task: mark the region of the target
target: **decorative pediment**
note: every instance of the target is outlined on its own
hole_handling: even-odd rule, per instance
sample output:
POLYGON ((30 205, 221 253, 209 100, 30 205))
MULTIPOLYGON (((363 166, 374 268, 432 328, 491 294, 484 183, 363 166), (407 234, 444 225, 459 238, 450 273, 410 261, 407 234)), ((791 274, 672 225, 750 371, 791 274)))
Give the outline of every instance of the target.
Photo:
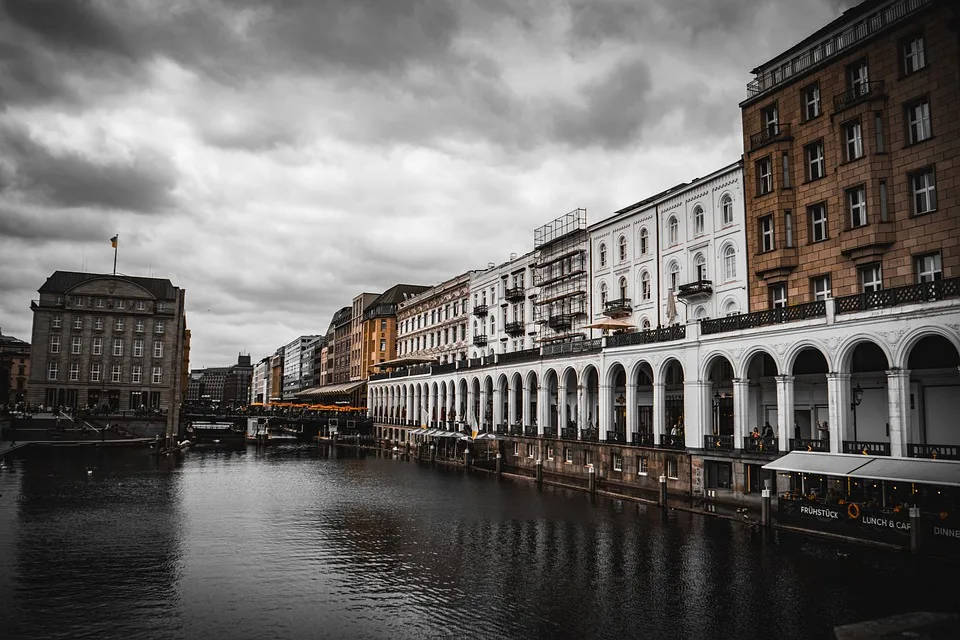
POLYGON ((66 291, 67 295, 104 296, 110 296, 147 299, 151 300, 156 299, 150 292, 136 284, 120 278, 105 277, 87 280, 66 291))

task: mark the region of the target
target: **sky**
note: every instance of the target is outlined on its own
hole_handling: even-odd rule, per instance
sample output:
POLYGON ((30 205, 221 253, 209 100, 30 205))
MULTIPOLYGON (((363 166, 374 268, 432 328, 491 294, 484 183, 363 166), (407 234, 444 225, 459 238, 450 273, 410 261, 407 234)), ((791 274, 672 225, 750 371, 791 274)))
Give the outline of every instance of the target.
POLYGON ((588 224, 674 184, 689 181, 737 160, 743 152, 739 108, 751 70, 829 22, 851 3, 838 0, 265 0, 0 0, 0 330, 30 340, 30 301, 55 269, 109 274, 114 255, 109 238, 119 233, 118 273, 167 278, 185 290, 192 368, 228 365, 243 351, 258 360, 299 335, 325 333, 333 313, 361 292, 379 293, 397 283, 431 284, 532 250, 534 229, 578 207, 586 207, 588 224))

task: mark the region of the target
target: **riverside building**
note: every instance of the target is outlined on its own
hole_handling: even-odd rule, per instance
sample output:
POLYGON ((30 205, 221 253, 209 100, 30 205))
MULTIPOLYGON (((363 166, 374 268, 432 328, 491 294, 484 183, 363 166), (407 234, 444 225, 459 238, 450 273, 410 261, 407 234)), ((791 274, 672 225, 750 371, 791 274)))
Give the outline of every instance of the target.
POLYGON ((510 260, 499 265, 491 263, 486 270, 471 272, 470 291, 473 318, 470 324, 471 358, 477 358, 487 355, 518 352, 535 347, 538 327, 534 319, 534 302, 537 296, 533 281, 533 269, 535 262, 535 252, 530 252, 522 256, 511 254, 510 260))
POLYGON ((469 352, 470 283, 473 272, 466 272, 441 283, 399 303, 397 307, 398 339, 398 359, 409 361, 418 359, 427 362, 451 363, 459 359, 466 359, 469 352))

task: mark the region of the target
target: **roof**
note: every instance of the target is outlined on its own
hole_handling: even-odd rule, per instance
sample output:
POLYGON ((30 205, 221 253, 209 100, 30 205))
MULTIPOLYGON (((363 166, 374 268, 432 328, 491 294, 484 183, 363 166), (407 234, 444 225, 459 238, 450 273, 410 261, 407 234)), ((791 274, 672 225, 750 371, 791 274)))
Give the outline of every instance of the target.
POLYGON ((960 462, 956 461, 927 459, 923 458, 898 458, 883 456, 877 456, 793 451, 771 463, 764 465, 764 469, 776 471, 788 471, 838 476, 850 476, 867 479, 898 481, 960 487, 960 462))
POLYGON ((369 309, 377 305, 384 305, 397 304, 427 290, 431 286, 423 285, 397 284, 388 289, 373 300, 366 308, 369 309))
POLYGON ((84 282, 97 279, 116 279, 133 283, 146 290, 158 299, 165 300, 176 300, 176 287, 167 279, 148 278, 122 275, 84 273, 64 271, 55 271, 38 290, 41 293, 64 293, 84 282))
POLYGON ((352 306, 345 306, 338 310, 334 315, 331 321, 331 325, 335 327, 351 320, 352 316, 352 306))
POLYGON ((315 387, 296 393, 296 397, 310 397, 330 395, 344 395, 353 391, 366 383, 366 381, 356 381, 354 382, 344 383, 315 387))

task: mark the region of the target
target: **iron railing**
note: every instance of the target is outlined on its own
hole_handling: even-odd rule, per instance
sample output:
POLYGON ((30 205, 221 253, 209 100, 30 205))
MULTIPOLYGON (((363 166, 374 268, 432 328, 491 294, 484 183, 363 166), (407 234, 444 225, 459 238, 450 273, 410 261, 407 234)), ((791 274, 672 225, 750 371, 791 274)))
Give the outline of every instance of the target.
POLYGON ((701 334, 706 335, 776 324, 793 321, 822 317, 826 317, 826 301, 816 301, 808 303, 719 318, 703 320, 701 322, 701 334))
POLYGON ((599 433, 597 429, 582 429, 580 435, 580 440, 588 442, 599 442, 599 433))
POLYGON ((712 294, 712 280, 701 279, 696 281, 679 285, 677 296, 681 298, 699 295, 707 295, 712 294))
POLYGON ((509 435, 519 436, 523 435, 524 430, 523 426, 519 424, 509 426, 509 435))
POLYGON ((704 449, 711 450, 732 451, 734 447, 734 439, 733 435, 704 435, 703 440, 703 445, 704 449))
POLYGON ((569 427, 567 428, 562 428, 560 431, 560 435, 561 439, 568 440, 578 440, 577 428, 573 427, 569 427))
POLYGON ((451 372, 456 370, 456 364, 457 363, 453 362, 446 363, 437 365, 433 365, 431 369, 433 374, 439 374, 451 372))
POLYGON ((864 101, 884 95, 884 84, 883 80, 872 80, 852 86, 842 93, 834 97, 834 108, 837 113, 864 101))
POLYGON ((752 436, 745 436, 743 439, 743 451, 751 453, 779 453, 778 439, 775 437, 761 437, 757 438, 752 436))
POLYGON ((631 432, 631 440, 630 444, 634 446, 647 447, 655 447, 654 434, 649 432, 631 432))
POLYGON ((653 330, 647 330, 638 332, 618 334, 613 335, 606 338, 606 346, 610 348, 644 344, 649 344, 684 339, 686 336, 686 326, 677 324, 653 330))
POLYGON ((791 139, 790 124, 780 124, 769 126, 757 133, 750 135, 750 151, 753 151, 766 145, 779 140, 791 139))
POLYGON ((558 314, 550 316, 547 320, 547 323, 550 328, 556 330, 562 330, 571 328, 574 318, 573 314, 558 314))
POLYGON ((501 364, 530 361, 539 359, 541 355, 539 348, 528 349, 500 354, 497 355, 497 362, 501 364))
POLYGON ((569 342, 557 343, 544 345, 542 352, 544 356, 596 352, 602 350, 602 338, 598 338, 587 340, 580 340, 569 342))
POLYGON ((881 308, 960 297, 960 277, 921 283, 900 287, 840 297, 836 299, 836 314, 850 313, 872 309, 881 308))
POLYGON ((924 458, 948 460, 960 460, 960 446, 956 445, 920 444, 911 444, 907 444, 908 457, 915 458, 924 458))
POLYGON ((475 335, 473 338, 473 343, 475 346, 482 347, 488 345, 488 339, 487 335, 475 335))
POLYGON ((626 442, 626 436, 625 432, 617 431, 609 431, 609 429, 606 433, 606 441, 613 443, 622 444, 626 442))
POLYGON ((484 317, 488 314, 489 306, 485 304, 477 305, 473 306, 472 315, 479 317, 484 317))
POLYGON ((504 298, 508 301, 512 302, 516 302, 523 301, 525 296, 524 288, 521 286, 506 289, 504 293, 504 298))
POLYGON ((872 455, 881 456, 891 456, 890 442, 854 441, 845 440, 843 443, 843 453, 852 454, 872 455))
POLYGON ((525 326, 523 322, 517 322, 515 321, 506 323, 504 330, 508 335, 515 336, 522 335, 525 330, 525 326))
POLYGON ((789 446, 791 451, 824 452, 829 452, 829 439, 822 439, 794 438, 789 440, 789 446))
POLYGON ((525 425, 523 429, 523 435, 529 437, 536 437, 538 434, 538 430, 537 426, 533 425, 525 425))
POLYGON ((686 450, 685 435, 664 434, 660 434, 660 440, 659 447, 664 449, 681 450, 686 450))
POLYGON ((604 305, 603 314, 610 316, 629 314, 632 310, 632 300, 629 298, 619 298, 621 299, 607 301, 604 305))
POLYGON ((508 424, 503 423, 495 426, 495 430, 496 434, 501 435, 508 435, 509 431, 508 424))

